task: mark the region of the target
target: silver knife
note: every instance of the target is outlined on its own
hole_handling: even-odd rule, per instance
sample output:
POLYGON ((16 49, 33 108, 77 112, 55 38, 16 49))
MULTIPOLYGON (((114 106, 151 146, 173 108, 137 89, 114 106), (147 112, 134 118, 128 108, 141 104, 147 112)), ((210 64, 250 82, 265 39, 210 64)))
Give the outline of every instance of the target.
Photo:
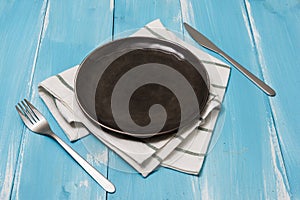
POLYGON ((214 44, 207 38, 192 27, 186 23, 184 23, 185 28, 190 35, 197 43, 206 48, 220 55, 233 65, 237 69, 250 80, 258 87, 268 95, 271 96, 275 96, 276 92, 269 86, 258 78, 256 76, 246 69, 236 61, 224 52, 214 44))

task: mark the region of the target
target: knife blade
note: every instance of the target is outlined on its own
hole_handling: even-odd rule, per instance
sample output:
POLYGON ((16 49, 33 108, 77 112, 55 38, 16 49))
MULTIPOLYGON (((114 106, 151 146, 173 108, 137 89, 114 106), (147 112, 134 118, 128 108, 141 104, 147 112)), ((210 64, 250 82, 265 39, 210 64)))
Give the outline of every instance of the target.
POLYGON ((184 22, 184 26, 187 31, 192 38, 199 44, 204 47, 220 55, 224 58, 230 63, 239 71, 251 81, 259 88, 263 91, 268 95, 271 96, 275 96, 276 92, 269 86, 249 71, 236 61, 219 48, 212 42, 206 37, 191 26, 188 24, 184 22))

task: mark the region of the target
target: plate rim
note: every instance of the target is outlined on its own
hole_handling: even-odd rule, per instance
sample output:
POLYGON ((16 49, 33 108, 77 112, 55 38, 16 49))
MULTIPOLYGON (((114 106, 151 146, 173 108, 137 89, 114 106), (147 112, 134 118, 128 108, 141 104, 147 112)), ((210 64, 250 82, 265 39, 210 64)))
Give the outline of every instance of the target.
MULTIPOLYGON (((109 45, 112 43, 119 41, 130 39, 143 39, 147 38, 152 40, 156 40, 173 44, 173 45, 178 46, 191 54, 203 65, 204 71, 206 77, 205 77, 207 81, 206 85, 208 90, 208 94, 206 96, 205 104, 206 105, 208 101, 209 97, 210 85, 210 79, 207 71, 204 65, 198 57, 192 52, 188 49, 182 45, 173 41, 165 39, 158 38, 146 36, 130 36, 128 37, 120 38, 113 40, 110 41, 101 45, 94 49, 89 53, 85 57, 81 62, 78 67, 76 71, 74 82, 74 92, 76 101, 79 106, 81 111, 85 114, 88 119, 96 125, 97 125, 115 133, 119 133, 123 135, 128 135, 137 138, 147 138, 164 134, 170 133, 174 131, 179 128, 179 127, 169 130, 157 133, 141 134, 132 133, 115 129, 108 126, 102 123, 101 123, 92 117, 91 117, 89 113, 84 109, 79 100, 77 89, 77 82, 79 73, 84 63, 93 53, 99 49, 109 45)), ((185 126, 189 124, 196 119, 191 119, 185 126)), ((200 112, 200 116, 204 110, 205 108, 205 105, 200 112)))

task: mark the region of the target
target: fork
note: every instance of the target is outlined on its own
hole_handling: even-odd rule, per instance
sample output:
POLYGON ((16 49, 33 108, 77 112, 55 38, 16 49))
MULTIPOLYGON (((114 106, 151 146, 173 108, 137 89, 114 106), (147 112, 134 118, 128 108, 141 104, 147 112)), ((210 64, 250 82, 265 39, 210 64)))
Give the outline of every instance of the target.
POLYGON ((25 125, 32 131, 39 134, 47 136, 53 139, 63 147, 65 151, 69 153, 71 156, 94 180, 108 192, 112 193, 115 192, 115 186, 92 166, 76 152, 52 131, 47 120, 46 119, 28 100, 25 99, 16 105, 16 109, 18 112, 25 125))

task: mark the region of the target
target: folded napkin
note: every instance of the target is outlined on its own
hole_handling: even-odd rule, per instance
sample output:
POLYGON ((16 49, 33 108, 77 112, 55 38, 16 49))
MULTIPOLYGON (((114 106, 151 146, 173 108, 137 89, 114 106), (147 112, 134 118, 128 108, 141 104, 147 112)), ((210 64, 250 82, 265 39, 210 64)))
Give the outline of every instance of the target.
POLYGON ((112 134, 107 133, 88 119, 79 107, 76 100, 74 92, 74 79, 78 66, 73 67, 57 75, 50 77, 39 84, 39 94, 63 130, 71 141, 78 140, 92 132, 101 142, 114 151, 145 177, 160 165, 191 174, 198 174, 200 170, 204 160, 210 141, 227 85, 230 72, 230 67, 224 63, 182 40, 173 33, 165 28, 159 20, 155 20, 136 32, 131 36, 146 36, 169 40, 177 43, 185 47, 195 54, 203 63, 210 77, 210 96, 201 121, 197 120, 182 129, 175 134, 167 137, 143 139, 131 140, 124 137, 118 137, 112 134))

